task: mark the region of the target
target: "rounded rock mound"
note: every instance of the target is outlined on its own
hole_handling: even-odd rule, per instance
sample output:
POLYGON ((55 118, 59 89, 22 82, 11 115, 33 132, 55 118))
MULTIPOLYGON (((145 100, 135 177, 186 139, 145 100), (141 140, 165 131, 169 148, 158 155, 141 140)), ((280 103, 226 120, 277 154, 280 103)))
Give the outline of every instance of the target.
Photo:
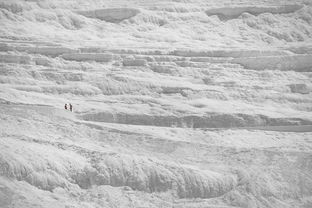
POLYGON ((77 11, 77 13, 86 17, 91 18, 99 19, 107 22, 118 23, 126 19, 128 19, 132 17, 137 15, 140 11, 138 9, 128 8, 108 8, 106 9, 89 10, 85 11, 77 11))

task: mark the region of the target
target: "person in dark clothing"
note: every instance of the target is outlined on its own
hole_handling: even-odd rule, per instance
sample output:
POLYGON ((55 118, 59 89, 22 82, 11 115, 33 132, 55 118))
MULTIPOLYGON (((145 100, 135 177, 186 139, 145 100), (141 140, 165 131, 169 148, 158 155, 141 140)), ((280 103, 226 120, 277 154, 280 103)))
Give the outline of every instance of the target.
POLYGON ((70 110, 72 113, 73 108, 72 104, 71 103, 69 104, 70 110))
POLYGON ((67 109, 67 105, 66 103, 64 107, 65 109, 66 111, 67 109))

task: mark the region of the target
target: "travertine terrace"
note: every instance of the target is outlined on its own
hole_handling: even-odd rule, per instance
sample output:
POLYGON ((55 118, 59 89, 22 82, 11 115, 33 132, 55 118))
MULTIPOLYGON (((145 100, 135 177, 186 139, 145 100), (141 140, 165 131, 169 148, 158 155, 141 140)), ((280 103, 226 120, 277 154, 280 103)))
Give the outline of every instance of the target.
POLYGON ((204 207, 215 208, 241 207, 246 208, 275 208, 312 207, 312 2, 308 0, 201 0, 195 1, 179 0, 0 0, 0 208, 50 207, 79 208, 107 207, 164 208, 204 207), (73 112, 64 109, 65 102, 73 104, 73 112))

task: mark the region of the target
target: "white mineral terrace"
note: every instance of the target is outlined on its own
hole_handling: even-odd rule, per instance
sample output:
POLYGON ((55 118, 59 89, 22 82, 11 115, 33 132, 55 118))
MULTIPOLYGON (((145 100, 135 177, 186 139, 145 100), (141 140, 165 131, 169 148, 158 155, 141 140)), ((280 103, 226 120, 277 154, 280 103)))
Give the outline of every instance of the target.
POLYGON ((101 208, 198 208, 308 208, 312 207, 312 0, 302 0, 113 0, 0 0, 0 208, 101 208), (64 104, 73 105, 73 111, 64 109, 64 104))

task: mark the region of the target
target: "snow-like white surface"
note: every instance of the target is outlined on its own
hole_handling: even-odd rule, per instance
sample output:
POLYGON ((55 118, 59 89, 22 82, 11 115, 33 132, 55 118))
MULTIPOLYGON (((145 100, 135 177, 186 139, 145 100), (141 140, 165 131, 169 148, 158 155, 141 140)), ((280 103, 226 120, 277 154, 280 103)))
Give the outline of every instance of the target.
POLYGON ((82 207, 240 207, 257 208, 312 207, 312 201, 312 64, 311 60, 312 36, 312 3, 305 0, 220 0, 177 1, 167 0, 115 0, 28 1, 16 0, 0 0, 0 207, 82 207), (73 103, 73 112, 64 109, 64 103, 73 103))

